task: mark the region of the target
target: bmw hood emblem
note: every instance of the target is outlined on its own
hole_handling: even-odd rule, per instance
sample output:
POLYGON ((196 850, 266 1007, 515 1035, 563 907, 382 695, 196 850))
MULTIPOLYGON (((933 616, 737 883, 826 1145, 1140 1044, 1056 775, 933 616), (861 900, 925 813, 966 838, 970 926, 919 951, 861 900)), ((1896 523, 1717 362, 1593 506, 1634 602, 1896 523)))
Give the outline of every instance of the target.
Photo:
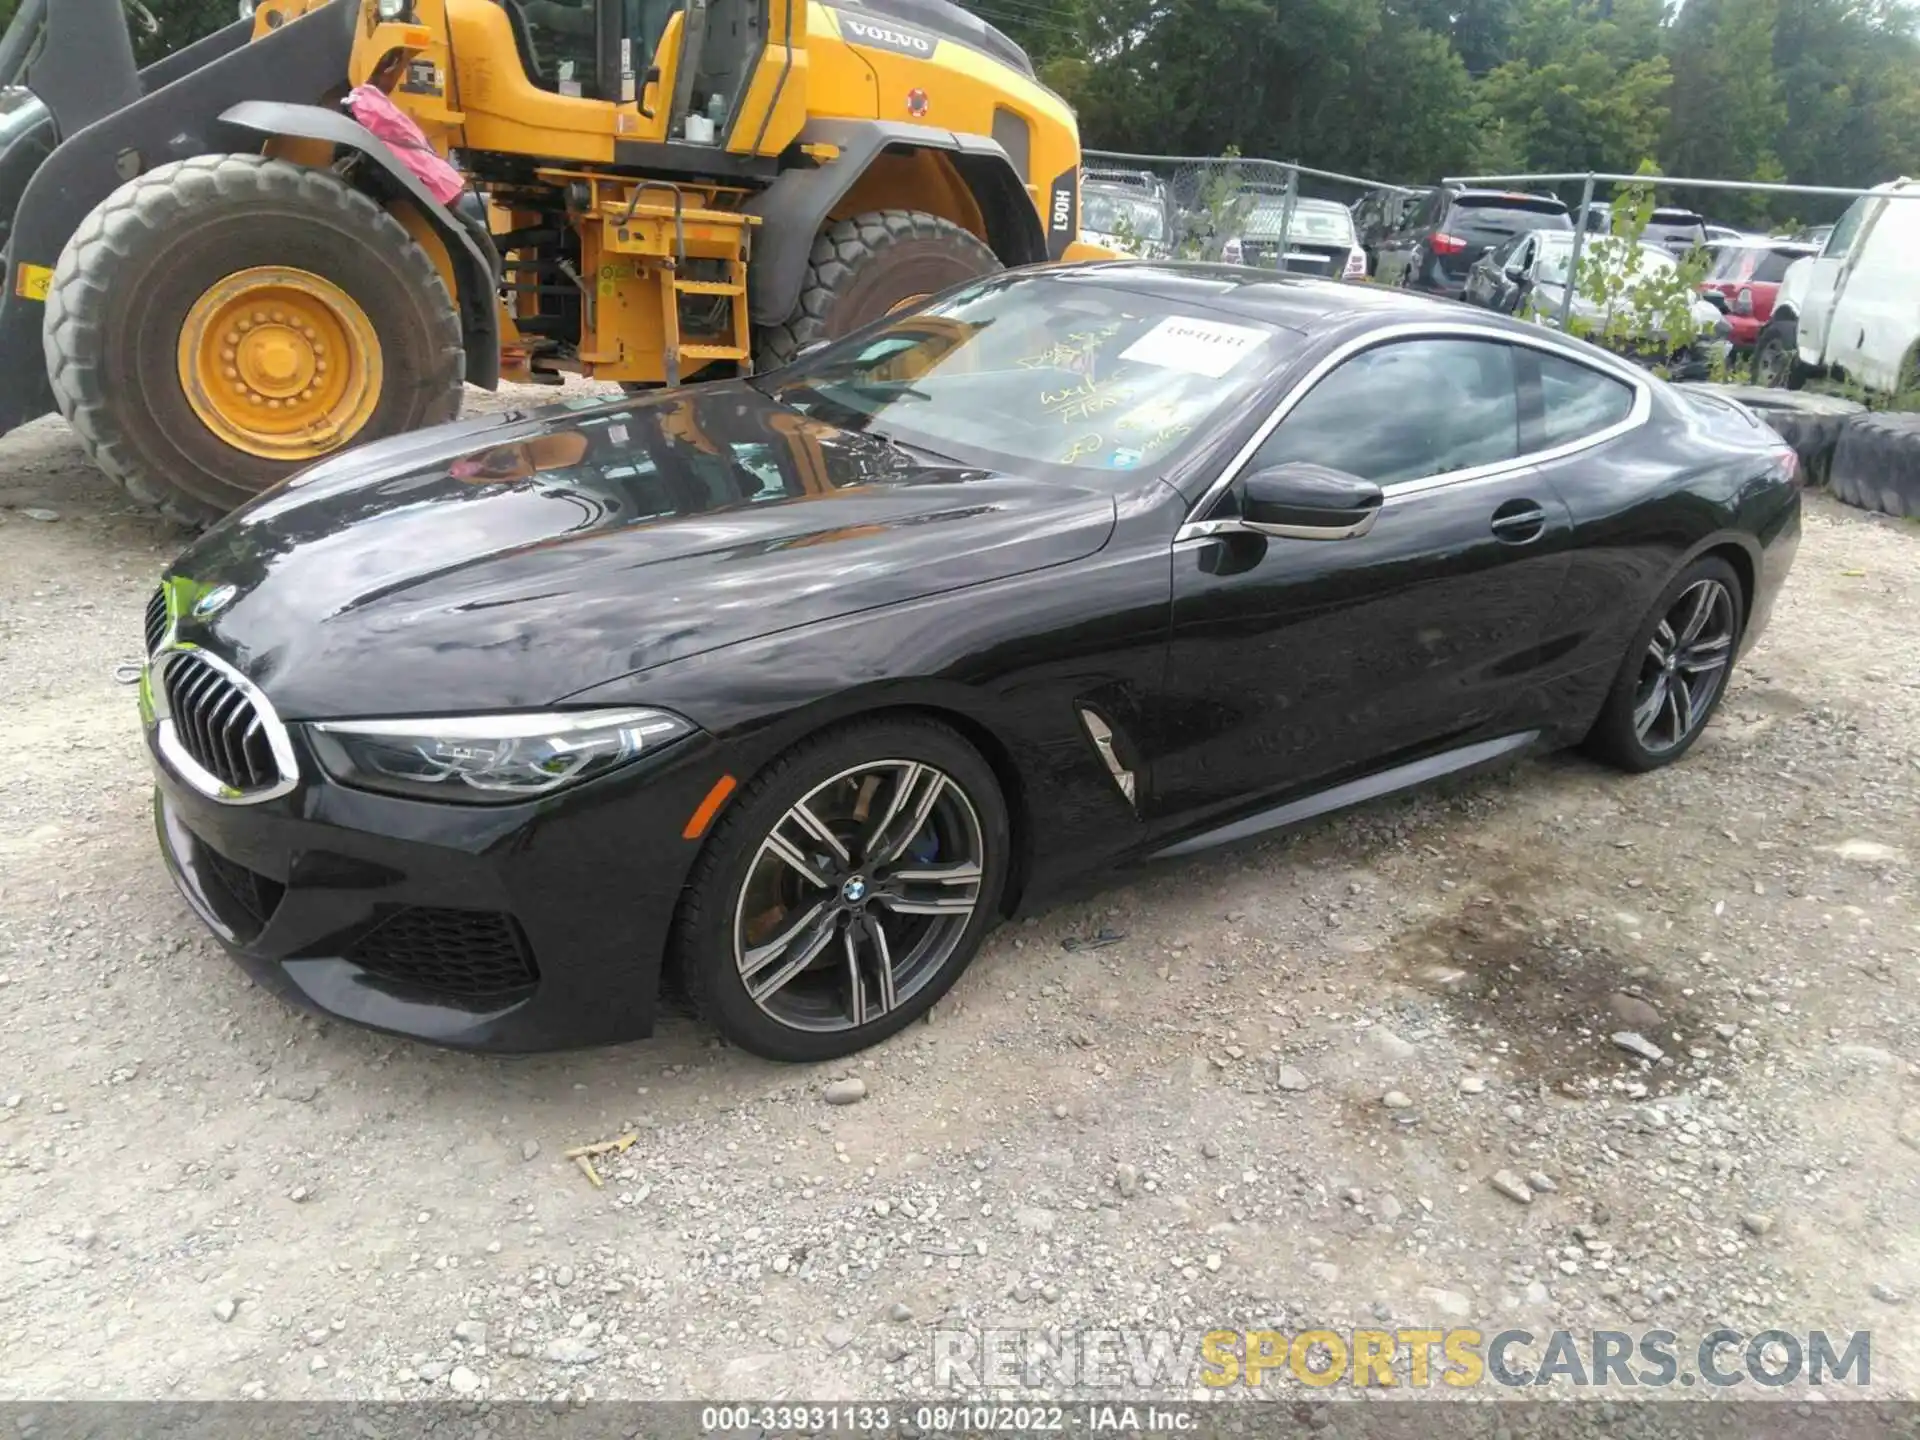
POLYGON ((198 599, 193 606, 191 613, 195 618, 202 619, 211 617, 226 608, 236 597, 238 593, 237 585, 223 584, 209 591, 198 599))

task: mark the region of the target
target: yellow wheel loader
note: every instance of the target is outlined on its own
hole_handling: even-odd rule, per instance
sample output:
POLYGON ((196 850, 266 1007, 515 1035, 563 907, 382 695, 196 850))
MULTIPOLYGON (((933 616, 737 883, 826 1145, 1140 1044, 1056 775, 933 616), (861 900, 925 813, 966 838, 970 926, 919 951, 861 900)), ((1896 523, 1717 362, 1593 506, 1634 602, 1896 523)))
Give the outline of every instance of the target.
POLYGON ((139 499, 202 525, 323 454, 455 416, 465 384, 560 383, 571 373, 637 388, 750 373, 978 273, 1077 254, 1079 142, 1073 116, 1008 37, 945 0, 257 0, 233 26, 138 70, 120 0, 24 0, 0 45, 1 432, 57 407, 101 466, 139 499), (365 85, 392 101, 469 187, 440 199, 405 154, 355 119, 348 93, 365 85))

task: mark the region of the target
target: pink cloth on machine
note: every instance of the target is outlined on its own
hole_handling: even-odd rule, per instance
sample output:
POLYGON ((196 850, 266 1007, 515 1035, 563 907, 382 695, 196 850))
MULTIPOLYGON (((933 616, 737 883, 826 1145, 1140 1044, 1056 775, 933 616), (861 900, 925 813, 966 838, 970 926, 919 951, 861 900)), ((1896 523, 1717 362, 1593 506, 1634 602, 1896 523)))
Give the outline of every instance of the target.
POLYGON ((459 171, 433 150, 418 124, 394 104, 388 95, 370 84, 363 84, 349 93, 348 104, 353 116, 362 126, 389 145, 396 155, 443 205, 450 205, 464 193, 466 184, 459 171))

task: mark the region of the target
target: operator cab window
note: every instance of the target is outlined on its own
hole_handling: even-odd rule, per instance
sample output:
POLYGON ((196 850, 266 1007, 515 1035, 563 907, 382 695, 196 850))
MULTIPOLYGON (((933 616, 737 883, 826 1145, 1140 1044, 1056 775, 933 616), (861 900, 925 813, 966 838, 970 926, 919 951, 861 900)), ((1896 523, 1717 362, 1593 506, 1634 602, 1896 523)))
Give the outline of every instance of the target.
POLYGON ((597 91, 599 7, 595 0, 501 0, 511 20, 522 63, 529 80, 542 89, 569 96, 591 95, 597 91))

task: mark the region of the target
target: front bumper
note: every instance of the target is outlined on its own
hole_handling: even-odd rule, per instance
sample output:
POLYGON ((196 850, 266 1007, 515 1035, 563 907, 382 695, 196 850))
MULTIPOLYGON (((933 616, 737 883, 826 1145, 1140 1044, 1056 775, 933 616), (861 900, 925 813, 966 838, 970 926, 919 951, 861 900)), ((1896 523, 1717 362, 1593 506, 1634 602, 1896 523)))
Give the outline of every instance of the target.
POLYGON ((249 975, 293 1003, 364 1026, 451 1047, 514 1052, 569 1048, 641 1039, 653 1029, 664 953, 681 887, 699 846, 681 835, 683 823, 719 775, 712 742, 696 736, 650 760, 544 801, 501 808, 437 804, 357 792, 326 779, 302 748, 300 784, 287 795, 256 805, 222 804, 186 786, 161 757, 151 725, 147 740, 156 778, 155 821, 162 854, 182 895, 249 975))

